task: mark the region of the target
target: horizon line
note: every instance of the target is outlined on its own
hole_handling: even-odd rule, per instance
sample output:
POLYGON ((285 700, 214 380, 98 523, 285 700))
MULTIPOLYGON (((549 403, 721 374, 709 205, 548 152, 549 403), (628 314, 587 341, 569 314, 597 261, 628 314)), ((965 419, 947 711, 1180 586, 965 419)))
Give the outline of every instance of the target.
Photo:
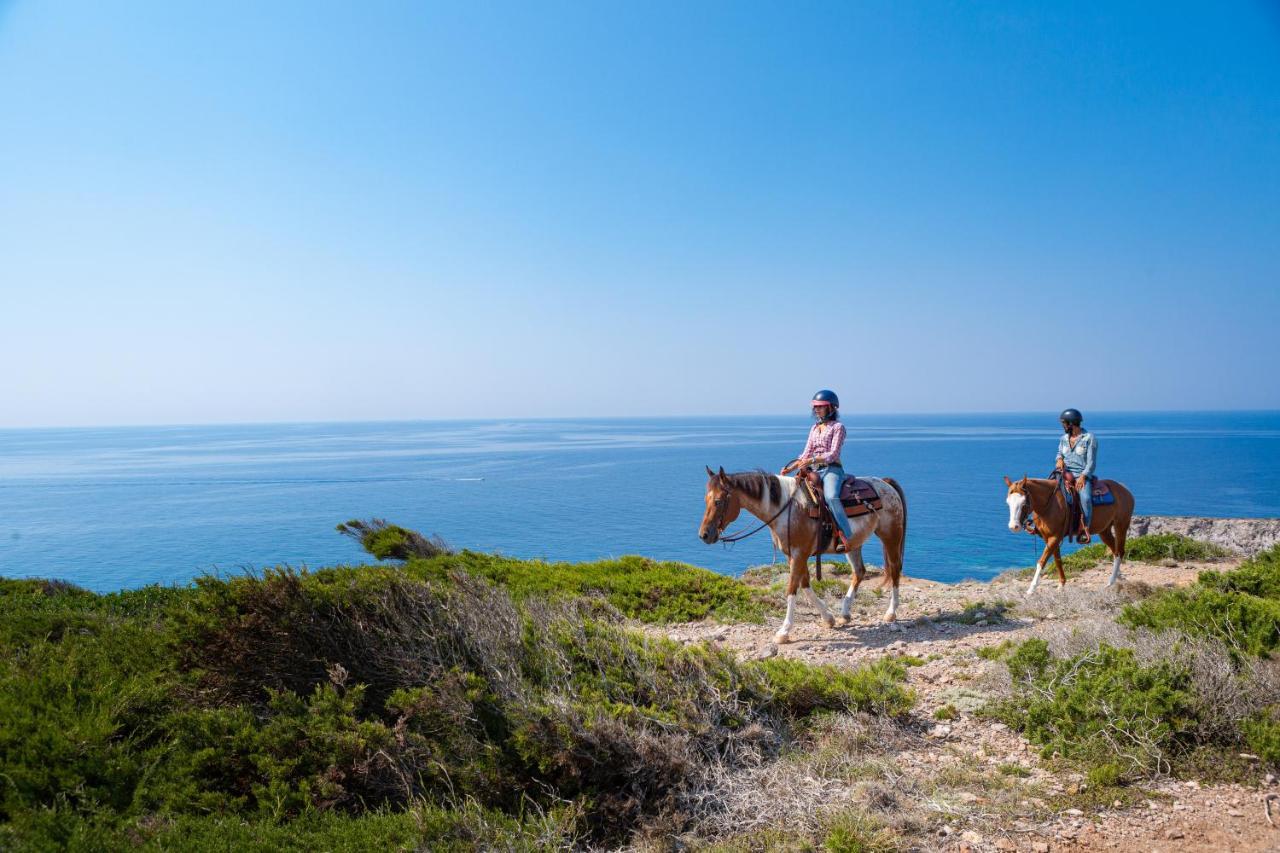
MULTIPOLYGON (((445 423, 548 422, 561 421, 622 421, 712 419, 773 418, 793 417, 788 413, 775 413, 617 415, 496 416, 484 417, 423 417, 311 420, 282 420, 197 422, 185 421, 147 423, 59 424, 15 426, 0 425, 0 432, 75 430, 142 429, 175 429, 205 427, 247 427, 445 423)), ((1098 409, 1093 411, 1101 415, 1155 414, 1280 414, 1280 408, 1172 408, 1168 409, 1098 409)), ((1005 410, 929 411, 866 411, 848 414, 844 417, 961 416, 1006 415, 1025 415, 1038 414, 1034 409, 1009 409, 1005 410)), ((794 417, 808 420, 808 415, 797 413, 794 417)))

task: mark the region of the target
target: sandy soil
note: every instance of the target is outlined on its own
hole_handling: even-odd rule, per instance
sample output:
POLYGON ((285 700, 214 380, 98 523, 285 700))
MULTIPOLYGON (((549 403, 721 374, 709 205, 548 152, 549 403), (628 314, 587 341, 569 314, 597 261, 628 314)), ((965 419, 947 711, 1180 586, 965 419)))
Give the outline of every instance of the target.
MULTIPOLYGON (((1280 851, 1280 829, 1267 824, 1262 798, 1280 792, 1275 779, 1260 772, 1250 785, 1201 785, 1195 781, 1160 780, 1145 785, 1128 802, 1069 808, 1087 786, 1082 777, 1053 774, 1030 744, 1001 724, 973 714, 997 691, 1004 666, 978 657, 975 650, 1009 640, 1018 641, 1083 620, 1103 618, 1143 591, 1142 586, 1163 587, 1192 583, 1200 569, 1226 570, 1232 563, 1172 565, 1126 565, 1123 582, 1115 589, 1103 590, 1110 566, 1100 566, 1068 581, 1067 587, 1059 591, 1056 575, 1044 579, 1033 597, 1024 596, 1028 580, 1002 577, 990 582, 941 583, 904 578, 897 624, 881 624, 885 601, 877 594, 880 578, 870 578, 863 584, 851 624, 828 629, 809 605, 800 606, 791 644, 776 645, 771 641, 780 619, 770 619, 765 625, 697 623, 666 627, 661 631, 678 642, 711 642, 751 658, 781 656, 840 666, 855 666, 885 655, 911 655, 925 662, 909 668, 909 682, 920 698, 914 714, 922 736, 908 741, 892 762, 907 781, 899 789, 929 791, 930 801, 915 804, 947 822, 914 841, 918 849, 957 851, 1051 851, 1085 849, 1121 851, 1280 851), (937 778, 957 779, 939 803, 937 778), (995 794, 984 780, 998 776, 1005 781, 1003 793, 995 794), (958 714, 952 720, 937 720, 934 714, 947 706, 958 714)), ((838 615, 837 592, 828 589, 826 601, 838 615)), ((1274 820, 1280 825, 1280 800, 1272 803, 1274 820)))

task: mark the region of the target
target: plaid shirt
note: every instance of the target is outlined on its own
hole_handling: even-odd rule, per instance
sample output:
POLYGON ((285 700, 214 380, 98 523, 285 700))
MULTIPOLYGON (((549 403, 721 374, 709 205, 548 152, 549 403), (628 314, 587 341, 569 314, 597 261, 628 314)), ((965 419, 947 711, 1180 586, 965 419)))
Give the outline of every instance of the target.
POLYGON ((844 425, 838 421, 832 421, 824 424, 815 423, 810 432, 801 459, 810 458, 825 464, 840 464, 840 453, 847 434, 844 425))

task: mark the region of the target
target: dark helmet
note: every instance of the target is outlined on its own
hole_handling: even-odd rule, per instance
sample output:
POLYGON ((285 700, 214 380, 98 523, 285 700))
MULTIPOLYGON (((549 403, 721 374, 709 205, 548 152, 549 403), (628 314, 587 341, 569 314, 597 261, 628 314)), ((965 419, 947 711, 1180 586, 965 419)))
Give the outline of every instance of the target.
POLYGON ((1078 425, 1082 424, 1083 418, 1079 410, 1072 408, 1068 408, 1061 413, 1060 420, 1069 424, 1078 425))
POLYGON ((811 405, 816 405, 824 403, 830 405, 833 410, 838 410, 840 405, 838 397, 833 391, 826 389, 822 389, 814 394, 811 405))

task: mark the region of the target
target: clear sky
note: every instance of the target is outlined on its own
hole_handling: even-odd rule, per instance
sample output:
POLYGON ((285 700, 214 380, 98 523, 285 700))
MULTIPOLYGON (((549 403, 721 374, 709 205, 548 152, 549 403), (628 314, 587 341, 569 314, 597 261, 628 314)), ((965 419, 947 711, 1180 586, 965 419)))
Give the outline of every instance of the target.
POLYGON ((835 387, 849 408, 876 412, 1280 407, 1280 7, 1275 3, 638 3, 0 2, 0 426, 459 417, 799 413, 816 387, 835 387))

